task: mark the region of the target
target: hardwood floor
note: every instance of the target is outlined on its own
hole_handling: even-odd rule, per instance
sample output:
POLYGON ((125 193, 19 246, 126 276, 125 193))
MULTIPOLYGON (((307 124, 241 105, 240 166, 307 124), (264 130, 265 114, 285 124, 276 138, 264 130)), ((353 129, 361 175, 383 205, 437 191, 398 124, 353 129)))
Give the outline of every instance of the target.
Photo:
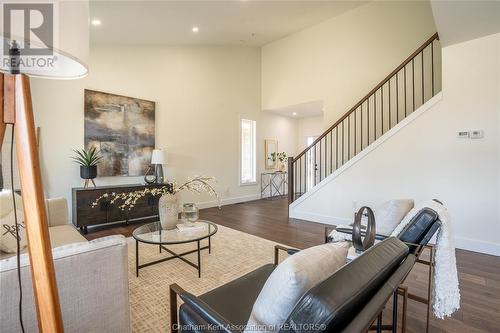
MULTIPOLYGON (((445 320, 431 319, 431 332, 465 332, 469 333, 500 332, 500 257, 491 256, 457 249, 457 263, 459 274, 461 294, 461 309, 455 313, 452 317, 445 320)), ((244 232, 297 248, 305 248, 323 243, 325 225, 287 218, 287 202, 284 198, 277 200, 261 200, 225 206, 220 210, 216 208, 205 209, 200 212, 201 218, 244 232)), ((409 300, 407 332, 425 332, 425 319, 426 307, 422 304, 409 300)), ((421 296, 426 296, 427 276, 427 267, 417 264, 405 282, 409 286, 409 291, 421 296)), ((122 234, 128 237, 139 224, 123 225, 89 232, 86 239, 92 239, 113 234, 122 234)), ((384 319, 389 323, 391 318, 390 301, 384 314, 384 319)))

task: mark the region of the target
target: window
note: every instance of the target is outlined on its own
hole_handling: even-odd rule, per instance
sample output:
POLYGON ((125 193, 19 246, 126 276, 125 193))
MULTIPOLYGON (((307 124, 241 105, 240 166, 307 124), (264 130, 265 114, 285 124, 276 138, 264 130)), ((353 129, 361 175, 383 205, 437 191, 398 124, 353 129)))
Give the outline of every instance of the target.
POLYGON ((240 126, 240 136, 241 134, 240 142, 241 146, 240 181, 241 184, 249 184, 256 183, 256 121, 245 119, 241 119, 240 126))

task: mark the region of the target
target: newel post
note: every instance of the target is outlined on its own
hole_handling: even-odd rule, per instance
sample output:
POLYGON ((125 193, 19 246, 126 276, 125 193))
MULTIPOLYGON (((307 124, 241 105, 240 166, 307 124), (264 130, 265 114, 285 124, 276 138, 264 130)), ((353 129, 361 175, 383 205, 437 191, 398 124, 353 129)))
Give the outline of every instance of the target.
POLYGON ((292 203, 294 199, 294 158, 292 157, 288 157, 288 204, 292 203))

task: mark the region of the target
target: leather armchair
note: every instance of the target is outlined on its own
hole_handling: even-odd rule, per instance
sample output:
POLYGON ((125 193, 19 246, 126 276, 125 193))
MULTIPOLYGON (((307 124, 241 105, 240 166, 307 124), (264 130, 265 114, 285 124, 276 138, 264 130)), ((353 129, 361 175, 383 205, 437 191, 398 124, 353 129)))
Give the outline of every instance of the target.
MULTIPOLYGON (((428 208, 424 208, 419 211, 397 237, 399 239, 408 245, 410 249, 410 252, 415 253, 427 245, 430 240, 436 232, 441 227, 441 222, 437 213, 432 209, 428 208)), ((344 228, 337 228, 336 230, 343 233, 352 234, 352 229, 344 228)), ((326 242, 330 241, 329 235, 329 231, 334 230, 327 227, 325 230, 325 240, 326 242)), ((385 235, 377 234, 375 236, 375 240, 383 240, 389 237, 385 235)), ((361 235, 365 237, 365 232, 361 230, 361 235)))
MULTIPOLYGON (((396 238, 391 237, 375 245, 357 259, 349 263, 305 294, 295 307, 280 332, 362 332, 368 329, 382 310, 386 302, 395 292, 414 264, 415 256, 409 253, 409 247, 396 238)), ((171 285, 171 327, 173 332, 180 330, 184 332, 242 332, 250 316, 253 305, 265 282, 276 266, 276 262, 264 266, 237 279, 198 297, 191 294, 176 285, 171 285), (177 316, 177 296, 183 301, 177 316)), ((284 250, 290 250, 278 245, 275 251, 284 250)))

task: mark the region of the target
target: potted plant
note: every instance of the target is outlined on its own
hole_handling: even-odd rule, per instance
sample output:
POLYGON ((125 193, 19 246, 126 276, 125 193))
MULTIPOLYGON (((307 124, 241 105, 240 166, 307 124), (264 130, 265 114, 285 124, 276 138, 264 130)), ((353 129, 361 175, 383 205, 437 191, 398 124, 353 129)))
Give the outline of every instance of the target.
POLYGON ((278 171, 280 172, 284 172, 286 169, 286 164, 287 156, 285 152, 277 152, 279 153, 274 152, 270 154, 269 161, 270 159, 273 163, 277 161, 279 162, 278 165, 278 171))
POLYGON ((280 163, 279 171, 284 172, 285 172, 286 168, 287 156, 285 152, 282 152, 278 153, 278 159, 280 163))
POLYGON ((95 188, 95 182, 92 180, 97 177, 97 164, 101 161, 102 157, 100 153, 95 146, 93 146, 87 149, 74 150, 75 154, 72 158, 80 167, 80 177, 85 180, 84 187, 87 188, 89 184, 89 180, 91 180, 95 188))

